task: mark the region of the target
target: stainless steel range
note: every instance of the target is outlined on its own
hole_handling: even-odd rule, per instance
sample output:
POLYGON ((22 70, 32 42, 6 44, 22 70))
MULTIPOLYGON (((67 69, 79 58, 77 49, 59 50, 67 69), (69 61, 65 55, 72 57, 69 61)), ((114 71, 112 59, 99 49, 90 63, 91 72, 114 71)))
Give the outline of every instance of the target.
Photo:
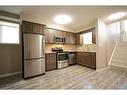
POLYGON ((68 58, 69 52, 65 51, 63 51, 63 48, 59 47, 54 47, 56 48, 52 48, 53 53, 54 52, 57 52, 57 69, 61 69, 62 68, 70 66, 69 65, 69 59, 68 58))

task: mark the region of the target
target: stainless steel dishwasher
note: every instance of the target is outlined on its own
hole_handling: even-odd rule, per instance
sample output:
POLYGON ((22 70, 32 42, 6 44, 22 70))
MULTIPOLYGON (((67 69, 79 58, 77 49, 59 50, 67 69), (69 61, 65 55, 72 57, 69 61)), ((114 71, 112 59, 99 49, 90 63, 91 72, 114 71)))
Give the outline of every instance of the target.
POLYGON ((68 59, 69 57, 69 65, 73 65, 77 63, 77 53, 75 52, 70 52, 69 55, 68 59))

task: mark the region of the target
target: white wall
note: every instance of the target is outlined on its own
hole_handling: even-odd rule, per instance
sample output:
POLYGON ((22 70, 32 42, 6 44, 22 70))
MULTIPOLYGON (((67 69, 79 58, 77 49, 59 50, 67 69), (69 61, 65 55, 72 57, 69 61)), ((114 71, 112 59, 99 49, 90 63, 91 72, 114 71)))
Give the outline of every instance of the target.
POLYGON ((96 42, 96 48, 97 46, 96 51, 96 66, 97 70, 101 69, 107 66, 107 58, 106 43, 106 31, 107 33, 106 29, 106 25, 103 21, 99 19, 96 24, 96 32, 97 30, 96 35, 96 39, 97 37, 96 42))

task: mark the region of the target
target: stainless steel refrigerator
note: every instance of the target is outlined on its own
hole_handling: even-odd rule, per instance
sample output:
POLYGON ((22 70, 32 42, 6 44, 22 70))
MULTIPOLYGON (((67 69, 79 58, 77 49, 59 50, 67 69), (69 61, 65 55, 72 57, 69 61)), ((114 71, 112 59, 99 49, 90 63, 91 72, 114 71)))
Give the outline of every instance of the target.
POLYGON ((45 43, 45 39, 43 35, 35 34, 23 34, 23 52, 24 50, 23 54, 24 52, 23 56, 24 54, 23 70, 23 77, 26 78, 27 78, 43 74, 45 73, 45 55, 44 51, 45 43))

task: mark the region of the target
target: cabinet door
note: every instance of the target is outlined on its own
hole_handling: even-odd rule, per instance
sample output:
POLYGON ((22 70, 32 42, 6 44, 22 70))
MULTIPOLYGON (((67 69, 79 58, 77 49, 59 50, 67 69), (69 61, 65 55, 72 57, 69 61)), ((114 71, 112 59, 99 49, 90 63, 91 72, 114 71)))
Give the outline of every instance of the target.
POLYGON ((32 33, 33 31, 33 24, 29 22, 25 21, 22 21, 22 32, 27 33, 27 32, 32 33))
POLYGON ((78 33, 76 35, 76 44, 78 45, 82 45, 83 43, 83 35, 78 33))
POLYGON ((82 53, 77 53, 77 64, 84 66, 85 66, 89 67, 90 65, 90 58, 89 53, 81 52, 82 53))
POLYGON ((70 39, 71 43, 70 41, 71 44, 75 44, 75 34, 74 33, 70 33, 70 39))
POLYGON ((54 35, 57 36, 62 36, 62 32, 58 30, 54 30, 54 35))
POLYGON ((80 41, 80 36, 77 32, 76 37, 76 45, 79 45, 80 44, 79 39, 80 41))
POLYGON ((84 63, 83 53, 77 53, 77 64, 81 65, 85 64, 84 63))
POLYGON ((41 24, 39 24, 33 23, 33 32, 39 34, 44 34, 44 26, 41 24))
POLYGON ((46 43, 54 43, 54 33, 55 31, 51 29, 46 29, 45 34, 45 39, 46 43))
POLYGON ((66 32, 58 30, 54 30, 54 35, 60 37, 58 36, 62 37, 66 37, 66 32))
POLYGON ((90 54, 88 53, 83 53, 83 62, 84 64, 82 65, 89 67, 90 67, 91 63, 90 65, 90 54))
POLYGON ((70 44, 71 43, 70 40, 70 33, 68 32, 66 32, 65 42, 66 44, 70 44))
POLYGON ((45 43, 49 43, 49 33, 48 29, 46 29, 45 34, 45 43))
POLYGON ((41 24, 30 22, 26 21, 22 21, 22 32, 27 33, 31 33, 44 34, 44 28, 45 26, 41 24))
POLYGON ((77 53, 77 64, 84 66, 86 66, 90 68, 96 69, 96 53, 83 52, 81 53, 77 53))
POLYGON ((52 70, 57 68, 56 65, 57 67, 56 62, 56 54, 46 54, 46 71, 52 70))
POLYGON ((96 53, 90 53, 90 67, 94 69, 96 69, 96 53))
POLYGON ((96 43, 96 33, 95 29, 90 30, 92 31, 92 42, 95 43, 96 43))

